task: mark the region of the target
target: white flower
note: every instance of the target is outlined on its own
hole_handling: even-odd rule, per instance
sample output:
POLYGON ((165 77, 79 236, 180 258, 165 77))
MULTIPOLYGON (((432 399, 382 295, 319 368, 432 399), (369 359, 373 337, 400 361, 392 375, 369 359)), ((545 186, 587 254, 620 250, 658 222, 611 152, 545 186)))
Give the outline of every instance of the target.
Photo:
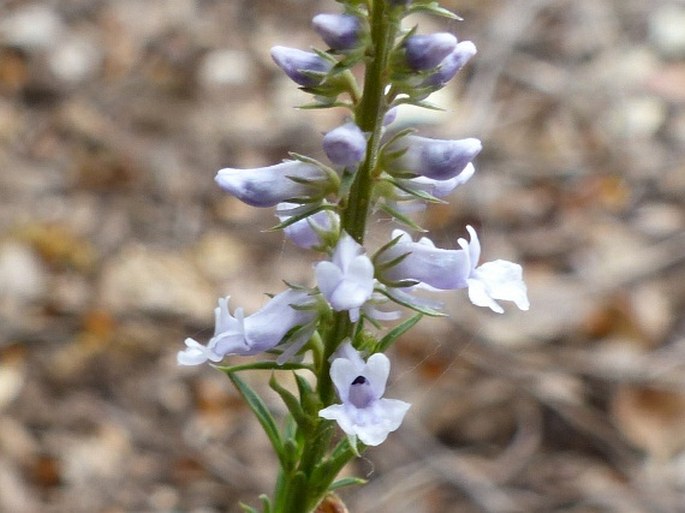
POLYGON ((338 351, 331 365, 330 375, 342 404, 331 405, 319 411, 319 416, 337 422, 342 430, 349 436, 356 436, 367 446, 376 446, 382 443, 390 433, 399 428, 410 404, 400 400, 383 398, 390 367, 389 359, 382 353, 373 354, 365 363, 350 343, 346 342, 338 351))
POLYGON ((347 234, 343 232, 333 254, 332 261, 321 261, 315 267, 315 273, 318 286, 321 292, 331 306, 336 311, 349 310, 350 319, 354 322, 359 318, 359 308, 372 296, 374 284, 374 270, 372 262, 364 253, 363 247, 355 241, 347 234))
MULTIPOLYGON (((215 313, 215 334, 205 346, 191 338, 185 339, 186 349, 178 353, 177 360, 180 365, 197 365, 207 361, 218 362, 228 355, 251 355, 270 350, 282 342, 287 333, 297 326, 310 325, 317 315, 313 309, 293 307, 307 307, 311 302, 309 295, 304 291, 288 289, 272 298, 266 305, 252 315, 244 317, 243 308, 236 308, 234 317, 230 313, 228 307, 229 298, 220 298, 215 313)), ((293 356, 307 341, 312 330, 304 330, 292 341, 283 355, 293 356)), ((283 363, 285 359, 279 358, 279 363, 283 363)))
POLYGON ((424 237, 415 243, 406 232, 397 229, 393 233, 393 238, 399 238, 397 243, 383 251, 379 258, 381 280, 391 286, 405 281, 414 282, 417 286, 434 290, 451 290, 468 288, 469 298, 474 305, 488 307, 495 312, 503 314, 503 309, 495 300, 512 300, 520 310, 529 310, 526 286, 522 277, 522 269, 520 265, 504 260, 495 260, 478 266, 481 250, 480 242, 475 231, 471 226, 466 226, 470 236, 470 243, 461 237, 458 241, 461 250, 451 250, 436 247, 431 240, 424 237), (384 268, 383 264, 392 262, 399 259, 396 264, 384 268))
POLYGON ((470 271, 467 281, 469 299, 476 306, 488 307, 496 313, 503 313, 503 308, 494 300, 506 300, 514 302, 520 310, 527 311, 530 305, 527 295, 527 288, 522 277, 522 267, 518 264, 508 261, 499 259, 491 262, 487 262, 477 267, 481 249, 477 234, 471 226, 466 226, 471 239, 470 243, 461 237, 457 242, 468 255, 470 271))

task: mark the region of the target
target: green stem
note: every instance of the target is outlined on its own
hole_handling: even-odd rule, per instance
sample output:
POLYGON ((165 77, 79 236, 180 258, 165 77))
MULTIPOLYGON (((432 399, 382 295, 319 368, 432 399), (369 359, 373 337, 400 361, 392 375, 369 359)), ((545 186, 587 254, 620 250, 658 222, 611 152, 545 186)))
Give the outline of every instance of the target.
MULTIPOLYGON (((392 17, 387 0, 369 1, 372 46, 369 51, 361 99, 356 98, 355 121, 362 131, 370 134, 365 159, 353 179, 341 218, 342 227, 357 243, 363 243, 373 190, 373 172, 377 165, 382 132, 383 120, 388 108, 385 97, 388 63, 399 23, 392 17)), ((313 435, 305 441, 299 464, 294 473, 286 477, 281 507, 276 509, 277 513, 308 513, 324 496, 318 491, 319 496, 309 495, 307 483, 297 479, 297 473, 310 479, 315 466, 323 460, 330 448, 333 431, 332 422, 320 419, 313 435)), ((317 374, 317 388, 323 407, 332 404, 335 399, 334 387, 330 375, 330 358, 343 340, 353 335, 354 325, 349 319, 349 312, 335 312, 330 328, 325 335, 325 340, 317 374)), ((332 483, 336 476, 329 476, 332 483)))
POLYGON ((366 157, 356 174, 350 189, 346 207, 342 214, 342 227, 353 239, 362 245, 365 233, 373 186, 372 172, 377 163, 383 122, 387 109, 384 93, 387 82, 387 68, 389 57, 395 38, 398 22, 391 18, 386 0, 372 1, 371 18, 371 53, 365 73, 363 94, 355 112, 355 121, 362 131, 370 134, 367 149, 366 157))

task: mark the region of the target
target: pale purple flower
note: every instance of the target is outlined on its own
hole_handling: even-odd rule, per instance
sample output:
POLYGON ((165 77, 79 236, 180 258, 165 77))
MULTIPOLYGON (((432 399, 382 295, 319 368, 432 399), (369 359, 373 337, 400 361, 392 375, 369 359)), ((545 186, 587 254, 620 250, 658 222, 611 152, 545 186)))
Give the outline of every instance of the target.
POLYGON ((399 283, 412 282, 416 285, 441 290, 450 290, 468 288, 469 298, 474 305, 487 307, 498 313, 503 313, 503 309, 495 300, 504 300, 513 301, 520 310, 528 310, 529 306, 526 286, 522 278, 522 269, 520 265, 504 260, 497 260, 478 265, 481 249, 477 234, 471 226, 466 226, 472 240, 468 242, 462 238, 458 240, 461 250, 438 249, 429 238, 423 238, 414 243, 408 234, 400 230, 393 231, 393 238, 399 237, 398 243, 387 249, 378 257, 379 265, 382 269, 381 273, 382 281, 389 283, 399 283), (383 264, 402 258, 392 267, 383 268, 383 264))
POLYGON ((318 192, 317 188, 325 187, 327 176, 325 172, 315 165, 297 160, 287 160, 278 164, 260 168, 247 169, 225 168, 218 171, 215 180, 220 187, 247 204, 257 207, 270 207, 287 200, 309 197, 318 192))
POLYGON ((458 43, 452 52, 444 58, 435 71, 426 78, 422 85, 439 88, 442 87, 454 77, 463 67, 477 52, 475 44, 470 41, 463 41, 458 43))
MULTIPOLYGON (((242 308, 237 308, 232 316, 228 307, 229 298, 220 298, 215 313, 215 333, 206 346, 203 345, 191 338, 185 339, 186 349, 178 353, 177 360, 180 365, 197 365, 207 361, 218 362, 228 355, 253 355, 272 349, 281 343, 288 332, 295 327, 308 325, 314 321, 317 314, 312 307, 312 299, 306 291, 289 289, 271 298, 268 303, 252 315, 245 317, 242 308)), ((294 354, 308 339, 298 338, 295 342, 299 347, 289 347, 289 354, 294 354)))
MULTIPOLYGON (((338 214, 329 210, 322 210, 312 215, 282 228, 285 234, 295 245, 305 249, 311 249, 319 247, 323 244, 322 234, 330 233, 337 229, 339 223, 338 214)), ((276 214, 282 223, 296 214, 298 208, 303 208, 296 204, 284 202, 277 205, 276 214)))
POLYGON ((409 179, 400 179, 399 181, 409 188, 415 190, 425 192, 437 198, 445 197, 458 187, 466 183, 472 177, 475 172, 475 168, 472 163, 468 163, 462 172, 452 178, 445 180, 437 180, 421 176, 409 179))
POLYGON ((356 16, 348 14, 318 14, 313 18, 312 23, 314 29, 328 46, 332 49, 341 51, 351 49, 358 45, 360 39, 361 23, 360 19, 356 16))
POLYGON ((366 137, 359 127, 354 122, 349 122, 326 133, 323 139, 323 148, 329 160, 338 166, 345 167, 353 167, 360 163, 364 158, 366 154, 367 141, 366 137))
POLYGON ((349 310, 350 319, 354 322, 358 321, 360 308, 372 296, 374 284, 374 270, 372 262, 364 252, 364 248, 350 237, 347 233, 343 232, 337 244, 333 254, 332 261, 321 261, 315 267, 315 274, 319 289, 332 308, 336 311, 349 310))
POLYGON ((409 173, 437 180, 448 180, 457 176, 466 170, 467 165, 478 155, 482 148, 480 140, 473 138, 469 138, 457 140, 445 140, 409 135, 392 144, 391 151, 398 151, 406 148, 405 152, 388 164, 388 172, 409 173))
POLYGON ((280 46, 276 46, 271 49, 271 55, 276 64, 285 72, 288 77, 298 84, 305 87, 313 87, 321 83, 324 77, 333 66, 333 63, 313 52, 309 52, 287 47, 280 46))
POLYGON ((343 431, 350 437, 357 437, 367 446, 376 446, 384 442, 389 433, 399 428, 410 404, 400 400, 383 398, 390 369, 390 361, 383 353, 375 353, 365 362, 348 341, 339 348, 331 365, 330 375, 342 404, 331 405, 321 410, 319 416, 329 420, 335 420, 343 431))
POLYGON ((428 70, 436 67, 455 49, 457 42, 456 37, 449 33, 435 33, 427 35, 413 35, 408 37, 404 43, 405 51, 405 56, 407 64, 410 68, 416 71, 428 70))

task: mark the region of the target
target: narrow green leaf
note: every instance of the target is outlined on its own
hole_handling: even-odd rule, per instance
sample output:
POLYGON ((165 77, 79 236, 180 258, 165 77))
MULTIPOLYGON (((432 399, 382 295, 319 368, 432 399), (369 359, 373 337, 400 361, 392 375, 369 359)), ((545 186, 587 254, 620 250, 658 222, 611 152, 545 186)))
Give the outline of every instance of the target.
POLYGON ((334 491, 341 488, 349 486, 367 484, 368 480, 362 478, 356 477, 346 477, 335 481, 330 486, 328 490, 330 491, 334 491))
POLYGON ((231 366, 214 366, 219 370, 227 374, 248 370, 286 370, 290 371, 295 370, 308 370, 314 372, 311 366, 307 364, 295 363, 287 362, 280 365, 275 361, 258 361, 260 362, 255 362, 231 366))
POLYGON ((226 374, 236 387, 255 415, 262 426, 274 449, 277 454, 282 466, 286 463, 283 452, 283 444, 276 424, 271 414, 262 400, 255 391, 251 388, 233 372, 227 372, 226 374))
POLYGON ((260 494, 259 498, 262 503, 263 513, 271 513, 273 510, 271 501, 269 497, 265 494, 260 494))
POLYGON ((411 187, 411 184, 406 184, 394 179, 384 178, 383 180, 388 182, 399 189, 408 194, 421 200, 427 201, 432 203, 443 204, 447 204, 447 202, 441 199, 436 197, 425 191, 411 187))
POLYGON ((273 373, 269 381, 269 385, 282 399, 295 421, 302 430, 307 432, 311 430, 312 424, 311 420, 304 411, 300 402, 292 393, 279 384, 275 378, 273 373))
POLYGON ((246 504, 241 502, 239 505, 242 510, 246 513, 258 513, 258 511, 254 508, 246 504))
POLYGON ((423 313, 417 313, 389 331, 378 343, 376 347, 376 352, 384 352, 402 335, 418 323, 423 316, 423 313))
POLYGON ((424 299, 413 298, 412 296, 397 289, 390 291, 384 287, 377 287, 375 290, 397 303, 420 313, 433 317, 445 317, 446 314, 435 307, 428 305, 424 299))
POLYGON ((266 230, 270 232, 280 230, 289 226, 301 220, 309 217, 321 211, 328 210, 334 211, 337 208, 333 205, 318 205, 315 207, 306 209, 301 213, 291 216, 287 219, 266 230))
POLYGON ((427 232, 427 230, 423 228, 404 214, 386 204, 380 204, 380 209, 384 211, 401 223, 417 231, 422 232, 427 232))
MULTIPOLYGON (((310 385, 304 377, 296 373, 294 373, 300 396, 300 401, 306 413, 318 420, 318 413, 322 407, 318 394, 313 391, 310 385)), ((316 424, 315 420, 312 425, 316 424)))
POLYGON ((426 2, 416 2, 406 11, 406 15, 418 12, 424 12, 435 15, 458 21, 464 21, 461 17, 450 11, 440 6, 437 1, 428 1, 426 2))

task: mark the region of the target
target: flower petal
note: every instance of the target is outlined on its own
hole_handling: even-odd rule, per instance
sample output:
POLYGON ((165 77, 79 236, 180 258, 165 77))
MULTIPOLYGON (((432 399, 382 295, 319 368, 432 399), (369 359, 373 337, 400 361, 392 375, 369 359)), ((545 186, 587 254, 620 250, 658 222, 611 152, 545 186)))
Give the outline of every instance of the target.
MULTIPOLYGON (((527 288, 522 277, 522 267, 518 264, 504 260, 496 260, 491 262, 487 262, 478 267, 474 272, 471 281, 479 283, 476 294, 480 295, 481 291, 494 300, 504 300, 513 301, 518 308, 525 311, 529 309, 529 301, 527 295, 527 288)), ((471 282, 468 289, 471 289, 471 282)))
POLYGON ((365 375, 371 386, 376 400, 379 399, 383 396, 390 370, 390 362, 386 355, 377 352, 369 357, 366 364, 365 375))

